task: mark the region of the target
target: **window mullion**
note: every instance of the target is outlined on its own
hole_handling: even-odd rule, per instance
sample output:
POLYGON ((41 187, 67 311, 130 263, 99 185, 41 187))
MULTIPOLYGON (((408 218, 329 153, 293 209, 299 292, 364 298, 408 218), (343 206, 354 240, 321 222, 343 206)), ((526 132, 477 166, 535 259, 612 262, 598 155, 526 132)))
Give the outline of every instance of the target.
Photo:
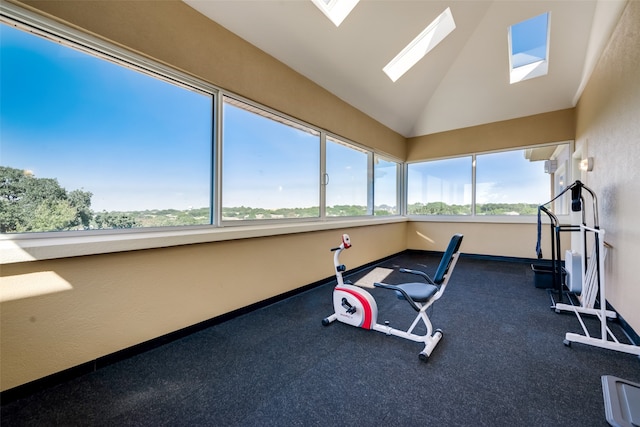
POLYGON ((328 183, 329 177, 327 173, 326 160, 326 132, 320 132, 320 178, 319 185, 320 183, 319 206, 319 211, 320 219, 322 220, 326 219, 326 191, 328 183))
POLYGON ((408 183, 407 176, 408 168, 406 162, 402 162, 397 169, 397 197, 398 215, 406 216, 408 211, 407 202, 407 181, 408 183))
POLYGON ((471 193, 472 191, 471 198, 471 216, 476 216, 476 168, 477 164, 476 159, 476 154, 472 154, 472 174, 471 181, 472 179, 471 186, 472 184, 471 193))
POLYGON ((214 98, 214 121, 213 125, 212 156, 212 169, 211 173, 212 179, 211 187, 213 195, 211 195, 212 205, 211 211, 212 219, 212 224, 218 226, 222 226, 222 143, 223 121, 223 96, 219 95, 214 98))
POLYGON ((374 215, 375 206, 374 193, 374 155, 372 151, 369 151, 367 154, 368 158, 367 159, 368 168, 367 166, 367 215, 374 215))

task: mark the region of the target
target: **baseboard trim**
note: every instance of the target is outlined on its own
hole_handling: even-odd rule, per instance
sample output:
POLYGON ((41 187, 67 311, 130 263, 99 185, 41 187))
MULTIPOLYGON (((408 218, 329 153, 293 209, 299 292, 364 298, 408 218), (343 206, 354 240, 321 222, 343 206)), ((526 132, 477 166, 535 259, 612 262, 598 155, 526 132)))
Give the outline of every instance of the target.
POLYGON ((606 306, 607 304, 607 309, 614 311, 617 315, 615 320, 619 323, 624 332, 633 345, 640 345, 640 335, 637 334, 629 324, 615 309, 607 300, 606 306))
MULTIPOLYGON (((513 257, 494 255, 490 255, 467 253, 461 252, 460 257, 461 258, 496 261, 518 263, 528 264, 532 263, 543 264, 551 264, 552 260, 548 259, 527 258, 517 257, 513 257)), ((412 249, 408 249, 400 253, 407 253, 426 254, 439 256, 443 255, 443 251, 436 251, 412 249)))

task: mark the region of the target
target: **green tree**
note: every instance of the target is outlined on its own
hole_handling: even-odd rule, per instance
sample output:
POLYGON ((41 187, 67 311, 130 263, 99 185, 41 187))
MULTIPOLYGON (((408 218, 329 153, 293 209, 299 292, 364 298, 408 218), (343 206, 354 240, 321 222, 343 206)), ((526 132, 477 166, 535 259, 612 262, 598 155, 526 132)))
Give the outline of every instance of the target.
POLYGON ((76 225, 80 225, 87 230, 90 226, 91 221, 93 217, 93 212, 91 209, 91 201, 92 193, 79 190, 74 190, 68 193, 68 199, 72 207, 74 207, 76 211, 76 225))
POLYGON ((132 216, 127 213, 121 212, 108 212, 104 211, 95 215, 95 222, 98 228, 102 229, 119 228, 132 228, 138 226, 137 221, 132 216))
POLYGON ((37 206, 30 220, 29 230, 17 230, 20 231, 30 231, 35 232, 68 230, 73 228, 77 222, 77 211, 68 200, 52 200, 45 201, 37 206))
POLYGON ((0 232, 4 233, 36 231, 47 231, 75 229, 80 227, 89 228, 92 213, 90 209, 91 193, 79 190, 75 190, 69 193, 60 185, 56 179, 48 178, 37 178, 29 171, 10 167, 0 166, 0 232))

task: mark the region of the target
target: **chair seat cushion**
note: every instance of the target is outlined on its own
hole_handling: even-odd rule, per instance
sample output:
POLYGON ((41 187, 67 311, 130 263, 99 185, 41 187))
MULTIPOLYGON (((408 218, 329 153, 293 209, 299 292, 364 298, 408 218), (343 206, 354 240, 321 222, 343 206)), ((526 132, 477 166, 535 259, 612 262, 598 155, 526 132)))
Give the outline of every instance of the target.
MULTIPOLYGON (((430 300, 433 296, 438 291, 438 287, 433 285, 424 283, 416 282, 413 282, 397 285, 397 287, 403 289, 414 301, 424 303, 430 300)), ((401 292, 395 291, 399 299, 405 299, 401 292)))

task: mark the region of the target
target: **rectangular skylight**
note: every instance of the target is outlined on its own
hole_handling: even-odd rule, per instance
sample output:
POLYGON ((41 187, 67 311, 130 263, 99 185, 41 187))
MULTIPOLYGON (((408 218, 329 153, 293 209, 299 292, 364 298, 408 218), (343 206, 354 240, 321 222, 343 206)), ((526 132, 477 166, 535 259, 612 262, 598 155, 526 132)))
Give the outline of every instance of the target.
POLYGON ((549 24, 550 14, 547 12, 509 27, 508 39, 509 45, 510 79, 510 83, 514 83, 533 78, 542 76, 548 74, 549 30, 549 24))
POLYGON ((338 27, 349 14, 360 0, 310 0, 338 27))
POLYGON ((412 41, 394 58, 382 69, 394 83, 396 81, 453 31, 456 27, 450 8, 448 8, 442 13, 432 22, 412 41))

